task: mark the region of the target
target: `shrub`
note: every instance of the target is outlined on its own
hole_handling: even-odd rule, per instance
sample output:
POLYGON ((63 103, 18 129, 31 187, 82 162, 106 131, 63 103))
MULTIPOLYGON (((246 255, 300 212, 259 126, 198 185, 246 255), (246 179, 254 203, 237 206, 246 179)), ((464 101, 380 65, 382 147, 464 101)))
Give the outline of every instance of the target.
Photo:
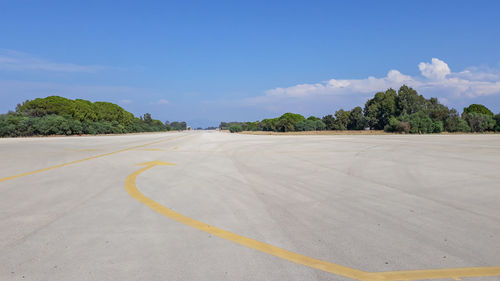
POLYGON ((465 113, 465 118, 469 125, 473 133, 474 132, 479 132, 490 131, 494 129, 496 124, 496 123, 492 116, 486 114, 476 113, 467 113, 466 115, 465 113))
POLYGON ((235 125, 231 125, 229 128, 229 131, 232 133, 234 133, 243 131, 243 127, 242 126, 238 124, 233 124, 235 125))
POLYGON ((403 116, 403 120, 409 122, 410 126, 410 133, 440 133, 443 129, 443 125, 441 121, 436 121, 431 119, 426 113, 420 111, 413 114, 403 116))
POLYGON ((262 130, 262 126, 260 122, 256 121, 257 122, 248 122, 246 123, 247 127, 247 130, 250 131, 257 131, 262 130))
POLYGON ((496 132, 500 132, 500 112, 498 115, 497 113, 494 117, 495 122, 496 120, 496 125, 494 129, 495 129, 496 132))
POLYGON ((61 116, 55 115, 47 115, 41 118, 36 121, 34 125, 36 132, 43 135, 68 135, 73 134, 71 130, 70 125, 67 119, 61 116))
POLYGON ((444 125, 445 125, 445 130, 449 132, 470 132, 471 130, 470 126, 468 124, 465 120, 461 118, 457 115, 452 115, 447 118, 444 125))
POLYGON ((311 120, 307 119, 309 120, 303 120, 296 123, 295 126, 296 131, 311 131, 315 130, 315 121, 311 120))
POLYGON ((326 128, 326 124, 321 120, 318 120, 314 121, 314 124, 315 130, 322 131, 320 130, 325 130, 326 128))
MULTIPOLYGON (((112 133, 116 134, 134 132, 165 131, 170 127, 160 121, 151 118, 151 114, 147 113, 141 119, 126 111, 118 105, 106 102, 92 102, 80 99, 72 100, 56 96, 50 96, 45 98, 39 98, 19 104, 16 108, 16 112, 10 112, 4 115, 0 115, 0 137, 5 136, 15 136, 48 135, 54 134, 61 135, 79 134, 83 133, 90 134, 107 134, 112 133)), ((186 122, 172 122, 176 129, 186 129, 186 122)))
POLYGON ((408 133, 410 132, 410 126, 409 122, 405 121, 401 121, 394 117, 391 117, 389 120, 389 124, 385 126, 384 130, 388 132, 408 133))

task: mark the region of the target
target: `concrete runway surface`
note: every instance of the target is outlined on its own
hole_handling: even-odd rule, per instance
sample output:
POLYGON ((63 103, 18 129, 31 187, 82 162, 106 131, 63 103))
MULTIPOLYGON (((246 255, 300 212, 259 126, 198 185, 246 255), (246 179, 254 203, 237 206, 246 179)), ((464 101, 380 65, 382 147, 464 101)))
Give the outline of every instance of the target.
POLYGON ((0 139, 0 280, 357 280, 450 280, 457 277, 466 280, 500 280, 500 135, 259 136, 211 132, 190 132, 109 136, 0 139), (167 162, 176 165, 158 165, 167 162))

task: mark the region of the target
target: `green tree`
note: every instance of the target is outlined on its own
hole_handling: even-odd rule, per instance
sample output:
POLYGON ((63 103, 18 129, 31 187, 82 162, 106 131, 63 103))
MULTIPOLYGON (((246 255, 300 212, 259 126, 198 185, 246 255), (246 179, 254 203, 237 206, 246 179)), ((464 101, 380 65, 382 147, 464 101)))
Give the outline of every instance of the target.
POLYGON ((34 129, 32 123, 34 119, 33 117, 29 117, 17 115, 9 114, 0 115, 0 137, 10 137, 25 136, 34 134, 34 129))
POLYGON ((395 116, 396 110, 396 91, 392 89, 389 89, 385 92, 380 92, 376 93, 374 97, 366 102, 364 110, 364 114, 368 125, 372 129, 382 130, 388 124, 390 117, 395 116))
POLYGON ((276 130, 282 132, 295 131, 295 124, 300 121, 306 120, 305 117, 299 114, 290 113, 286 113, 284 114, 278 118, 278 121, 276 125, 276 130))
POLYGON ((93 104, 95 109, 98 121, 110 121, 108 122, 116 121, 123 125, 127 125, 133 122, 133 118, 134 118, 133 114, 129 113, 119 106, 115 104, 107 102, 94 102, 93 104))
POLYGON ((358 107, 353 108, 350 112, 349 117, 349 121, 347 125, 347 129, 350 130, 363 130, 365 126, 365 120, 363 115, 362 108, 358 106, 358 107))
POLYGON ((172 130, 185 130, 187 129, 187 125, 186 122, 183 122, 175 121, 170 123, 170 128, 171 126, 172 130))
POLYGON ((496 132, 500 132, 500 112, 498 115, 497 113, 494 117, 494 119, 496 123, 495 128, 494 128, 496 132))
POLYGON ((97 114, 92 102, 85 100, 80 99, 76 99, 74 102, 74 106, 73 108, 74 110, 72 114, 73 118, 82 122, 87 121, 94 122, 92 121, 97 121, 97 114))
POLYGON ((470 132, 471 130, 470 126, 468 124, 465 120, 460 117, 455 109, 452 109, 444 123, 444 130, 450 132, 470 132))
POLYGON ((38 117, 42 117, 46 115, 49 115, 72 116, 74 111, 74 101, 58 96, 50 96, 45 98, 38 98, 31 101, 27 101, 20 105, 16 108, 18 113, 27 116, 38 117))
POLYGON ((465 119, 468 123, 473 133, 474 132, 480 132, 491 131, 495 128, 496 124, 496 123, 492 116, 488 114, 484 114, 472 112, 470 112, 465 114, 465 119))
POLYGON ((397 118, 393 116, 389 119, 389 123, 385 126, 384 130, 388 132, 407 133, 411 132, 410 131, 410 125, 408 121, 402 121, 397 118))
POLYGON ((479 104, 471 104, 471 105, 465 108, 464 109, 463 113, 466 114, 472 113, 476 113, 488 115, 492 117, 494 116, 493 112, 486 107, 486 106, 479 104))
POLYGON ((396 104, 396 112, 395 112, 397 116, 406 114, 410 114, 410 115, 419 111, 424 111, 426 107, 427 102, 425 98, 417 93, 417 91, 410 87, 403 85, 398 91, 397 96, 395 100, 396 104))
POLYGON ((318 120, 313 121, 314 123, 315 130, 321 131, 326 129, 326 125, 323 121, 318 119, 318 120))
MULTIPOLYGON (((25 136, 38 134, 42 135, 53 134, 79 134, 83 133, 96 134, 159 131, 164 131, 169 128, 158 120, 152 119, 151 114, 145 114, 142 120, 134 116, 116 104, 105 102, 97 102, 93 103, 89 101, 80 99, 72 100, 57 96, 50 96, 45 98, 38 98, 30 101, 26 101, 16 107, 16 112, 7 115, 12 117, 2 118, 3 126, 0 130, 6 135, 13 136, 25 136)), ((186 122, 178 122, 180 128, 186 128, 186 122)))
POLYGON ((278 125, 278 118, 273 118, 275 119, 265 119, 261 121, 261 123, 263 131, 277 131, 278 125))
POLYGON ((150 113, 145 113, 142 118, 143 121, 148 124, 152 124, 153 122, 153 120, 150 113))
POLYGON ((229 131, 232 133, 234 133, 243 131, 243 127, 242 126, 238 124, 233 124, 235 125, 231 125, 229 128, 229 131))
POLYGON ((314 116, 310 116, 306 119, 309 120, 313 121, 322 120, 319 118, 314 116))
POLYGON ((73 133, 70 126, 68 119, 61 116, 55 115, 47 115, 37 120, 34 126, 36 131, 43 135, 69 135, 73 133))
POLYGON ((260 122, 258 121, 254 121, 256 122, 247 122, 246 124, 247 126, 247 130, 252 131, 257 131, 262 130, 262 126, 260 122))
POLYGON ((313 120, 303 120, 301 121, 300 121, 295 124, 296 130, 297 131, 311 131, 315 130, 315 125, 313 120))
POLYGON ((350 121, 350 111, 346 111, 342 109, 340 109, 335 112, 335 119, 334 128, 337 130, 347 130, 348 125, 350 121))
POLYGON ((437 98, 430 98, 426 103, 426 108, 425 112, 434 120, 445 122, 446 119, 450 116, 451 112, 449 108, 439 103, 437 98))
POLYGON ((326 127, 326 130, 334 130, 335 122, 335 117, 332 115, 327 115, 323 117, 322 120, 326 127))
MULTIPOLYGON (((401 122, 408 122, 410 128, 409 132, 413 134, 421 133, 425 134, 426 133, 439 133, 443 131, 443 122, 434 120, 431 118, 423 111, 419 111, 419 112, 411 114, 410 115, 406 114, 397 118, 401 122)), ((387 124, 390 126, 394 126, 394 122, 393 124, 387 124)))

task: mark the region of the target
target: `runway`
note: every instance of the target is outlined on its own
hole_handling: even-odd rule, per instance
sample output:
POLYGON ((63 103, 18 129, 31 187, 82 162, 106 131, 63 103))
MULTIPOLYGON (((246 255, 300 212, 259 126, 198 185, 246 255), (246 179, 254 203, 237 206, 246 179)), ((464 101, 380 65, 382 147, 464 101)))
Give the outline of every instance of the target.
POLYGON ((106 136, 0 139, 0 280, 453 280, 500 280, 500 135, 382 135, 276 136, 232 134, 212 131, 106 136))

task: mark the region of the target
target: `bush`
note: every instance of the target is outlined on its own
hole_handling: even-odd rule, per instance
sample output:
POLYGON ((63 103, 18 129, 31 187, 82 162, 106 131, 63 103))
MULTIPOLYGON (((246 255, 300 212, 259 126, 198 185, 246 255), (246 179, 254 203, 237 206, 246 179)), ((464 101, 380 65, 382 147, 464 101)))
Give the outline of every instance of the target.
POLYGON ((17 128, 21 120, 20 119, 10 115, 0 115, 0 137, 18 136, 17 128))
MULTIPOLYGON (((105 102, 92 102, 80 99, 72 100, 56 96, 48 96, 50 97, 36 99, 19 104, 16 108, 16 112, 8 112, 10 114, 0 115, 0 137, 11 136, 51 135, 90 134, 118 134, 132 132, 141 132, 164 131, 170 129, 170 124, 163 124, 161 121, 152 119, 149 113, 144 114, 144 117, 137 118, 116 104, 105 102)), ((172 122, 174 128, 179 130, 186 129, 186 122, 172 122)))
POLYGON ((444 129, 443 122, 439 121, 432 120, 434 121, 431 124, 430 131, 427 132, 429 133, 441 133, 444 129))
POLYGON ((317 120, 315 121, 314 122, 315 130, 322 131, 320 130, 325 130, 326 128, 326 124, 321 120, 317 120))
POLYGON ((242 126, 238 124, 233 124, 235 125, 231 125, 229 128, 229 131, 232 133, 234 133, 243 131, 243 127, 242 126))
POLYGON ((43 117, 38 119, 37 119, 34 125, 36 132, 42 135, 68 135, 72 134, 72 129, 71 131, 70 125, 67 119, 61 116, 55 115, 47 115, 43 117))
POLYGON ((492 116, 486 114, 476 113, 468 113, 464 114, 465 119, 473 132, 479 132, 490 131, 494 129, 496 124, 496 123, 492 116))
POLYGON ((470 126, 468 124, 465 120, 461 118, 457 115, 453 115, 449 117, 448 117, 445 122, 445 130, 449 132, 470 132, 471 130, 470 126))
POLYGON ((247 127, 247 130, 250 131, 259 131, 263 129, 261 123, 257 121, 255 122, 248 122, 246 123, 247 127))
POLYGON ((326 124, 325 126, 324 122, 319 119, 315 120, 311 118, 306 119, 308 120, 303 120, 296 123, 295 124, 295 130, 298 131, 306 131, 325 130, 326 128, 326 124))
POLYGON ((388 132, 407 133, 411 132, 410 131, 410 126, 409 122, 405 121, 401 121, 394 117, 391 117, 389 120, 389 124, 385 126, 384 130, 388 132))
POLYGON ((303 120, 296 123, 295 126, 296 131, 311 131, 315 130, 315 121, 309 119, 307 120, 303 120))
POLYGON ((424 133, 422 134, 429 133, 438 133, 442 132, 443 128, 443 122, 439 121, 432 120, 426 113, 420 111, 410 115, 403 116, 403 120, 409 122, 410 126, 410 133, 424 133))
POLYGON ((389 123, 384 128, 385 131, 391 132, 410 133, 414 134, 421 133, 439 133, 443 131, 443 123, 432 119, 425 113, 421 111, 410 115, 404 115, 398 118, 394 117, 394 116, 389 119, 389 123))
POLYGON ((496 115, 495 114, 494 119, 496 123, 494 130, 497 132, 500 132, 500 113, 496 115))

